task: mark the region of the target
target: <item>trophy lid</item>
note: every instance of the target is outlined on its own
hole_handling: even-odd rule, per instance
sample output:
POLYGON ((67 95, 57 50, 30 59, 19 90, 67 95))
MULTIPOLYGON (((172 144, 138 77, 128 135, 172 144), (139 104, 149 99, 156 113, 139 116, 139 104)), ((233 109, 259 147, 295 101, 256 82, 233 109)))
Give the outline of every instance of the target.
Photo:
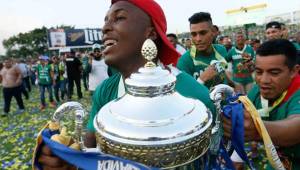
POLYGON ((147 39, 144 43, 142 49, 142 54, 144 58, 148 60, 144 67, 140 68, 137 73, 133 73, 130 77, 125 80, 125 86, 128 94, 130 94, 134 96, 145 97, 154 97, 160 95, 165 95, 165 94, 173 92, 173 91, 175 87, 176 77, 169 72, 168 70, 164 70, 161 66, 157 66, 153 61, 156 57, 157 53, 157 49, 153 41, 149 39, 147 39))

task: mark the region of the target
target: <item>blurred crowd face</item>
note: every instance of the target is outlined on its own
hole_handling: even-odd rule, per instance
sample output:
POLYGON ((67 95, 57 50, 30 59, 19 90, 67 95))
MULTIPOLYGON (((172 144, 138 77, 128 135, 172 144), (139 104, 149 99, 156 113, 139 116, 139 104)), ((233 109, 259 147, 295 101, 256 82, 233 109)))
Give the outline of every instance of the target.
POLYGON ((282 37, 282 33, 280 29, 276 28, 268 28, 265 33, 266 37, 268 40, 279 39, 282 37))
POLYGON ((232 46, 232 42, 230 38, 228 37, 224 37, 221 43, 223 44, 221 45, 223 45, 227 48, 225 49, 230 49, 232 46))
POLYGON ((52 62, 55 64, 57 64, 59 61, 58 57, 54 56, 52 58, 52 62))
POLYGON ((236 37, 236 42, 237 46, 244 46, 245 42, 245 39, 243 33, 237 33, 235 39, 236 37))
POLYGON ((278 98, 288 87, 291 82, 293 77, 297 74, 297 68, 291 69, 286 65, 286 57, 283 55, 279 55, 261 56, 257 55, 256 58, 255 68, 256 78, 255 76, 256 82, 260 88, 260 92, 262 96, 266 99, 270 100, 274 100, 278 98))
POLYGON ((176 48, 177 42, 177 40, 173 37, 169 36, 167 37, 169 41, 170 41, 174 48, 176 48))
POLYGON ((5 59, 3 65, 4 63, 4 67, 7 68, 7 69, 12 67, 13 63, 11 59, 5 59))
POLYGON ((102 53, 100 49, 94 49, 93 53, 92 57, 93 55, 93 57, 98 59, 102 57, 102 53))
POLYGON ((213 41, 214 35, 212 24, 208 22, 201 22, 199 23, 190 25, 190 31, 193 44, 195 45, 197 50, 201 52, 205 52, 210 48, 213 41))
POLYGON ((283 26, 281 30, 282 36, 283 39, 288 39, 289 38, 288 33, 288 28, 284 26, 284 28, 283 26))
POLYGON ((185 47, 188 49, 190 49, 192 45, 192 43, 190 39, 187 39, 185 42, 185 47))

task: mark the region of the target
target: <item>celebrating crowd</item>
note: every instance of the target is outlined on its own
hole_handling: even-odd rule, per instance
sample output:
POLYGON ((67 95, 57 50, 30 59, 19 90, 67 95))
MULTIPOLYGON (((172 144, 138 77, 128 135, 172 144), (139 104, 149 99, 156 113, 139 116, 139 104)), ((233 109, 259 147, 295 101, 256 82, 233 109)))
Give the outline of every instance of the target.
POLYGON ((78 101, 82 98, 81 80, 83 80, 85 89, 91 92, 91 95, 98 84, 108 77, 109 70, 103 59, 101 51, 103 47, 95 43, 90 53, 84 53, 76 52, 68 48, 60 49, 60 56, 53 55, 51 58, 45 55, 40 55, 36 61, 31 59, 26 62, 22 59, 18 61, 12 58, 8 57, 4 59, 3 66, 1 70, 1 75, 4 103, 4 112, 0 112, 3 117, 9 115, 11 100, 14 96, 19 107, 18 113, 24 112, 25 106, 24 108, 22 93, 27 101, 30 99, 30 94, 31 88, 36 86, 39 88, 40 96, 40 111, 44 110, 48 106, 55 108, 63 102, 72 100, 74 86, 74 82, 77 90, 78 101), (49 100, 49 105, 46 104, 45 95, 47 89, 49 100))
MULTIPOLYGON (((78 101, 83 97, 81 84, 94 95, 91 99, 92 107, 87 127, 88 131, 85 138, 86 147, 96 147, 95 128, 93 124, 94 117, 105 104, 123 95, 126 91, 123 81, 145 64, 146 60, 141 54, 142 45, 147 38, 153 40, 158 48, 158 59, 154 62, 159 63, 168 69, 177 79, 175 88, 181 95, 202 101, 213 113, 214 118, 218 112, 209 97, 209 90, 219 84, 226 84, 232 86, 236 93, 247 95, 259 113, 265 127, 278 153, 280 159, 286 169, 300 169, 300 100, 300 31, 295 35, 296 41, 291 42, 283 24, 276 21, 268 22, 265 27, 265 42, 259 39, 247 40, 244 30, 238 30, 231 36, 222 34, 213 23, 212 16, 206 12, 197 12, 187 19, 190 30, 190 37, 184 40, 184 44, 180 44, 176 34, 166 34, 166 20, 163 12, 157 3, 151 0, 147 0, 146 5, 137 0, 113 0, 112 4, 105 17, 102 30, 103 34, 103 45, 94 44, 91 53, 80 53, 67 48, 61 49, 59 56, 39 56, 39 61, 26 63, 21 60, 16 62, 10 58, 6 58, 2 69, 0 73, 3 87, 4 105, 3 117, 9 113, 11 100, 14 96, 19 108, 19 112, 23 112, 25 108, 23 103, 22 94, 27 100, 32 86, 39 86, 40 94, 40 109, 44 110, 47 105, 45 101, 45 89, 47 89, 51 108, 55 107, 64 101, 73 100, 74 82, 76 86, 78 101)), ((43 145, 39 155, 38 162, 46 169, 67 169, 73 167, 52 153, 48 147, 43 145)), ((252 152, 256 152, 257 143, 262 143, 262 137, 256 128, 255 122, 251 118, 250 113, 245 110, 244 115, 244 132, 245 142, 252 143, 252 152)), ((231 139, 232 130, 231 118, 222 116, 222 121, 225 137, 231 139)), ((243 169, 245 164, 235 150, 231 156, 235 169, 243 169)), ((270 162, 266 169, 273 169, 270 162)))

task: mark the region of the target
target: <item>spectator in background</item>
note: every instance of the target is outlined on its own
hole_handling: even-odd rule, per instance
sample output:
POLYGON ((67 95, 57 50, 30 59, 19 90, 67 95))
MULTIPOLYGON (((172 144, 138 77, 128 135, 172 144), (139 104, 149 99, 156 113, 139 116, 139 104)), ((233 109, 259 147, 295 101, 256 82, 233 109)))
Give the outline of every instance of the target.
POLYGON ((176 51, 182 55, 187 51, 178 43, 178 39, 176 35, 172 33, 171 33, 167 34, 168 41, 169 40, 176 50, 176 51))
POLYGON ((25 63, 24 59, 20 59, 17 65, 21 72, 22 76, 22 92, 27 100, 29 99, 29 94, 27 93, 31 91, 31 88, 29 80, 29 69, 26 63, 25 63), (28 88, 28 92, 27 90, 28 88))
POLYGON ((82 64, 80 60, 76 57, 75 58, 75 53, 74 51, 70 49, 70 52, 66 52, 65 54, 66 58, 66 63, 68 82, 68 100, 71 100, 72 98, 74 85, 74 81, 76 85, 78 99, 80 99, 84 96, 82 96, 81 87, 81 81, 80 83, 81 78, 82 68, 82 64))
POLYGON ((275 21, 272 21, 266 24, 266 26, 265 35, 267 39, 267 40, 280 39, 282 36, 281 28, 281 24, 279 22, 275 21))
POLYGON ((90 55, 88 64, 87 69, 88 74, 89 72, 89 90, 92 96, 97 86, 101 84, 107 77, 108 79, 108 67, 105 63, 104 61, 104 57, 102 55, 102 47, 98 44, 94 44, 93 47, 93 53, 90 55))
POLYGON ((82 78, 85 90, 86 90, 90 89, 88 87, 89 81, 88 83, 89 79, 89 72, 88 74, 87 69, 89 61, 89 57, 87 53, 88 52, 86 52, 82 54, 82 60, 81 58, 82 63, 82 67, 83 69, 82 74, 82 78))
POLYGON ((252 39, 251 42, 251 44, 250 44, 256 54, 256 51, 259 47, 261 44, 260 40, 258 39, 252 39))
POLYGON ((51 67, 49 64, 49 57, 47 56, 40 56, 40 64, 37 65, 37 79, 40 90, 40 99, 41 101, 40 110, 44 110, 46 108, 45 95, 45 89, 47 89, 49 95, 50 106, 52 107, 56 107, 56 104, 53 99, 52 88, 52 83, 56 84, 55 83, 52 73, 51 72, 51 67))
POLYGON ((232 42, 229 36, 224 36, 220 38, 220 44, 221 44, 225 47, 227 52, 232 48, 232 42))
POLYGON ((63 80, 64 82, 64 78, 63 75, 65 71, 65 66, 64 68, 63 62, 62 64, 57 56, 53 56, 52 59, 51 69, 52 73, 53 81, 54 95, 58 104, 60 101, 60 99, 63 100, 65 95, 65 90, 63 80), (59 94, 59 90, 60 92, 60 97, 59 94))
POLYGON ((288 28, 284 23, 280 23, 281 25, 281 29, 282 37, 281 38, 289 40, 289 32, 288 28))
POLYGON ((12 97, 15 97, 16 100, 19 108, 19 113, 25 112, 24 111, 24 107, 25 109, 21 95, 22 83, 22 75, 21 71, 17 65, 13 65, 12 58, 8 58, 4 60, 4 67, 1 69, 0 74, 0 82, 2 82, 2 86, 4 101, 4 112, 1 113, 1 116, 7 116, 10 110, 10 106, 12 97))
POLYGON ((235 46, 228 52, 228 56, 226 58, 228 62, 232 62, 232 71, 233 69, 232 75, 235 86, 235 91, 242 94, 247 94, 247 93, 252 87, 253 82, 252 73, 254 71, 252 65, 253 67, 253 60, 255 56, 254 51, 251 46, 245 43, 246 41, 245 37, 243 32, 240 31, 236 33, 235 38, 235 46))
POLYGON ((180 70, 185 72, 189 74, 195 78, 199 83, 204 84, 209 88, 221 83, 225 83, 226 75, 224 72, 218 73, 215 66, 216 63, 220 63, 223 65, 227 64, 224 57, 228 56, 225 48, 221 45, 217 44, 212 44, 215 34, 213 30, 213 25, 211 17, 209 13, 203 12, 193 14, 189 19, 190 25, 191 38, 194 45, 191 50, 182 55, 178 61, 177 66, 180 70))
POLYGON ((214 37, 213 44, 217 44, 220 37, 221 33, 218 26, 217 25, 213 25, 213 29, 214 37))
POLYGON ((185 42, 185 48, 186 50, 190 50, 192 46, 192 42, 190 38, 187 38, 185 42))

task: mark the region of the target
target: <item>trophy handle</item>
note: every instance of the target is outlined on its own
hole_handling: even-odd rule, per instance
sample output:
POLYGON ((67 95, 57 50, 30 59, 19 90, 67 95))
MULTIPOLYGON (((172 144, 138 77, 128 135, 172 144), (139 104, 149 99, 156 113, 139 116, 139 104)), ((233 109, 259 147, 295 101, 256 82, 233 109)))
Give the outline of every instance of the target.
MULTIPOLYGON (((216 107, 217 111, 215 122, 215 126, 212 129, 212 139, 214 139, 214 142, 212 142, 211 151, 212 153, 216 154, 218 153, 221 140, 222 136, 223 136, 222 131, 221 115, 222 111, 221 102, 229 96, 233 96, 235 94, 233 88, 227 85, 223 84, 221 84, 214 86, 210 91, 210 97, 213 101, 216 107)), ((228 152, 231 147, 231 141, 227 141, 227 143, 225 147, 228 152)))
POLYGON ((80 146, 80 147, 83 151, 87 150, 87 147, 84 145, 82 131, 83 133, 83 121, 85 117, 87 114, 83 107, 80 103, 76 102, 67 102, 61 105, 60 105, 54 113, 52 118, 52 122, 55 122, 59 124, 65 113, 72 111, 74 111, 75 115, 75 142, 77 142, 80 146))

